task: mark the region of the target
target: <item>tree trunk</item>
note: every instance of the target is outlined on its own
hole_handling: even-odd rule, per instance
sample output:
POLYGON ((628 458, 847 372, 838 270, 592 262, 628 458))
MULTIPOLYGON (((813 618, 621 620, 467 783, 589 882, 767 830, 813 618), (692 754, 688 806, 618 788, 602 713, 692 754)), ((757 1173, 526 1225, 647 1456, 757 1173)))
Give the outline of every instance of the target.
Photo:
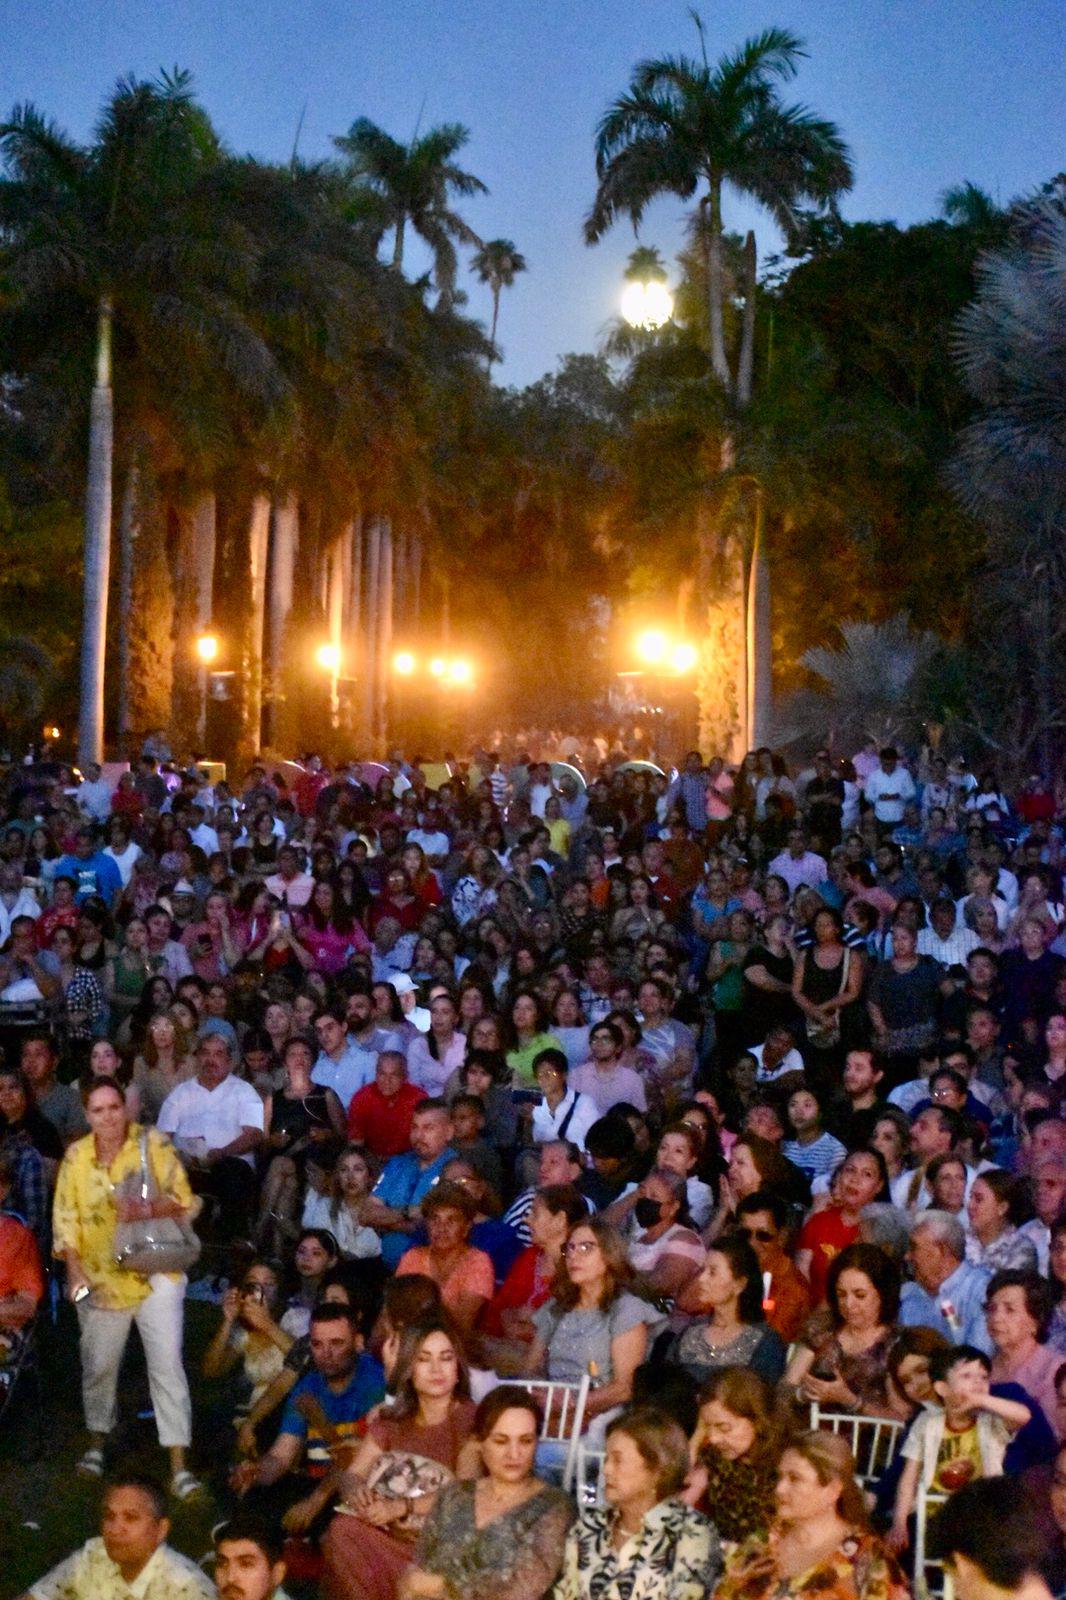
POLYGON ((269 611, 269 673, 268 688, 270 700, 269 732, 270 744, 277 744, 281 730, 284 695, 284 671, 286 635, 293 602, 295 564, 298 539, 298 507, 295 495, 290 493, 282 503, 274 505, 270 570, 269 611))
MULTIPOLYGON (((212 621, 217 508, 214 492, 200 496, 193 513, 193 583, 194 607, 192 649, 196 650, 197 641, 209 628, 212 621)), ((197 699, 195 729, 197 750, 206 754, 206 722, 209 667, 197 656, 197 699)))
POLYGON ((715 185, 705 201, 708 230, 708 300, 710 351, 713 371, 728 393, 732 388, 730 370, 724 342, 724 280, 722 250, 721 185, 715 185))
POLYGON ((423 541, 419 532, 413 532, 411 541, 410 610, 410 625, 415 634, 419 630, 421 618, 421 585, 423 541))
POLYGON ((405 218, 401 215, 396 225, 393 260, 392 265, 398 271, 402 271, 404 250, 405 218))
POLYGON ((450 575, 446 570, 442 570, 440 575, 441 597, 441 641, 444 646, 450 645, 451 639, 451 584, 450 575))
POLYGON ((766 552, 763 499, 761 491, 756 489, 753 519, 753 542, 748 581, 747 624, 748 689, 750 712, 747 739, 749 748, 758 748, 768 742, 772 712, 772 653, 770 575, 766 552))
POLYGON ((266 593, 271 508, 268 496, 260 494, 254 497, 251 507, 249 525, 249 569, 251 597, 244 699, 244 739, 250 747, 249 754, 258 753, 262 743, 262 726, 266 593))
POLYGON ((347 529, 344 529, 327 550, 326 601, 325 607, 329 643, 336 653, 337 666, 330 674, 330 724, 333 731, 339 727, 340 701, 340 675, 344 668, 343 621, 345 595, 344 580, 344 548, 347 529))
MULTIPOLYGON (((362 680, 366 666, 364 627, 364 520, 362 514, 356 514, 349 525, 349 537, 347 621, 345 631, 350 671, 353 678, 362 680)), ((353 693, 349 684, 347 701, 350 728, 359 743, 363 743, 369 734, 365 724, 365 694, 353 693)))
POLYGON ((754 232, 748 231, 744 248, 744 303, 737 380, 737 403, 742 408, 746 408, 752 399, 757 267, 757 253, 754 232))
POLYGON ((393 630, 393 596, 394 574, 393 538, 391 520, 386 517, 381 520, 380 589, 378 608, 377 653, 377 680, 376 735, 383 753, 387 751, 389 733, 388 718, 393 630))
POLYGON ((128 468, 120 512, 119 537, 119 601, 117 662, 118 674, 117 736, 119 757, 128 758, 131 723, 131 630, 133 611, 134 546, 139 532, 138 521, 139 466, 135 454, 128 468))
POLYGON ((113 440, 112 345, 113 307, 107 296, 99 303, 94 384, 91 399, 85 514, 82 647, 81 652, 78 754, 81 766, 102 761, 104 752, 104 691, 111 532, 113 440))
POLYGON ((496 341, 501 290, 499 283, 494 283, 492 287, 493 307, 490 340, 492 348, 489 353, 487 361, 487 370, 491 374, 491 367, 496 357, 496 341))
POLYGON ((131 576, 131 600, 128 618, 124 619, 129 638, 129 673, 130 725, 134 734, 141 736, 153 730, 170 728, 174 701, 175 569, 167 555, 167 513, 146 460, 140 468, 138 490, 138 549, 131 576))
POLYGON ((365 723, 372 748, 376 738, 378 648, 378 608, 380 599, 381 519, 375 515, 369 519, 366 534, 365 605, 365 624, 363 630, 363 678, 365 723))

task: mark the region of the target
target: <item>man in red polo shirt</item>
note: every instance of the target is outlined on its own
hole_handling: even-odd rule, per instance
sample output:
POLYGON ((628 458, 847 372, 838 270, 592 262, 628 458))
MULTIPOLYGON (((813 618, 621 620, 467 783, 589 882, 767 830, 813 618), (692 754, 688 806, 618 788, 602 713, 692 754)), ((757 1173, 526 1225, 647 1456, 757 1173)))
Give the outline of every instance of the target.
POLYGON ((383 1159, 404 1153, 409 1149, 412 1117, 416 1106, 426 1097, 425 1091, 408 1082, 406 1060, 399 1051, 385 1050, 378 1056, 374 1081, 358 1091, 351 1100, 348 1113, 348 1138, 365 1145, 372 1154, 383 1159))

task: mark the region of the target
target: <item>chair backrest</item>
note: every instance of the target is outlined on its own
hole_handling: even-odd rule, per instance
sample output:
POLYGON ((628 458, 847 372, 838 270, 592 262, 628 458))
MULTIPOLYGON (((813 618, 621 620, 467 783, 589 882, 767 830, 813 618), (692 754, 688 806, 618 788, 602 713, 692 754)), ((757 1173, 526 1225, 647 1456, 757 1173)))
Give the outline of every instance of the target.
POLYGON ((946 1502, 948 1495, 930 1491, 920 1483, 916 1494, 915 1515, 914 1592, 918 1600, 951 1600, 952 1588, 950 1575, 942 1562, 928 1557, 928 1536, 930 1512, 934 1512, 946 1502))
POLYGON ((810 1428, 833 1432, 847 1437, 856 1465, 856 1475, 864 1488, 872 1485, 892 1463, 902 1441, 905 1425, 901 1420, 850 1413, 823 1410, 817 1402, 811 1402, 810 1428))
POLYGON ((590 1380, 586 1373, 578 1384, 549 1380, 522 1380, 522 1386, 538 1399, 543 1409, 544 1418, 541 1431, 541 1439, 568 1444, 562 1486, 569 1491, 574 1480, 577 1464, 577 1453, 584 1427, 590 1380))

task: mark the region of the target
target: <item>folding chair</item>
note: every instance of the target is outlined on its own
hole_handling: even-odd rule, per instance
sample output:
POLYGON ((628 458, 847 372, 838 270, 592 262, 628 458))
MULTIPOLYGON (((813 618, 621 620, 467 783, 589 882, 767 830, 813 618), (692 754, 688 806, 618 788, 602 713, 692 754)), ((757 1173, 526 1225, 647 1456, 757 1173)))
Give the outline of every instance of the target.
POLYGON ((604 1504, 603 1471, 605 1452, 589 1447, 579 1438, 576 1459, 576 1473, 573 1491, 579 1510, 604 1504))
POLYGON ((585 1374, 578 1384, 548 1380, 521 1380, 521 1386, 538 1399, 543 1408, 544 1419, 540 1438, 567 1445, 563 1477, 563 1489, 569 1492, 574 1482, 590 1384, 589 1376, 585 1374))
POLYGON ((43 1390, 38 1343, 38 1327, 41 1311, 24 1328, 13 1359, 0 1366, 0 1427, 15 1403, 16 1394, 22 1389, 32 1393, 32 1411, 34 1422, 33 1443, 29 1458, 37 1459, 40 1453, 44 1427, 43 1390))
POLYGON ((951 1600, 952 1590, 950 1575, 942 1563, 928 1556, 929 1511, 935 1511, 947 1501, 947 1495, 929 1490, 919 1482, 915 1508, 914 1577, 913 1587, 916 1600, 951 1600))
POLYGON ((901 1444, 905 1425, 901 1420, 850 1413, 822 1410, 817 1402, 811 1402, 809 1427, 842 1435, 848 1439, 856 1465, 856 1475, 864 1489, 873 1487, 884 1472, 892 1463, 901 1444))

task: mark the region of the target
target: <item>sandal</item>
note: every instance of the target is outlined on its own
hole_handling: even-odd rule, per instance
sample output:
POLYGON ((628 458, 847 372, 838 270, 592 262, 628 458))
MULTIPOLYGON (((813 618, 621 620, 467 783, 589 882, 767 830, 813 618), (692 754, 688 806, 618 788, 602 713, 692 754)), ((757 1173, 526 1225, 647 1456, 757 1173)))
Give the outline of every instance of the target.
POLYGON ((76 1465, 76 1472, 81 1476, 95 1479, 102 1478, 104 1471, 104 1457, 102 1449, 98 1447, 92 1447, 84 1453, 76 1465))
POLYGON ((184 1470, 174 1475, 170 1485, 170 1490, 173 1496, 180 1501, 186 1501, 203 1490, 203 1485, 190 1471, 184 1470))

